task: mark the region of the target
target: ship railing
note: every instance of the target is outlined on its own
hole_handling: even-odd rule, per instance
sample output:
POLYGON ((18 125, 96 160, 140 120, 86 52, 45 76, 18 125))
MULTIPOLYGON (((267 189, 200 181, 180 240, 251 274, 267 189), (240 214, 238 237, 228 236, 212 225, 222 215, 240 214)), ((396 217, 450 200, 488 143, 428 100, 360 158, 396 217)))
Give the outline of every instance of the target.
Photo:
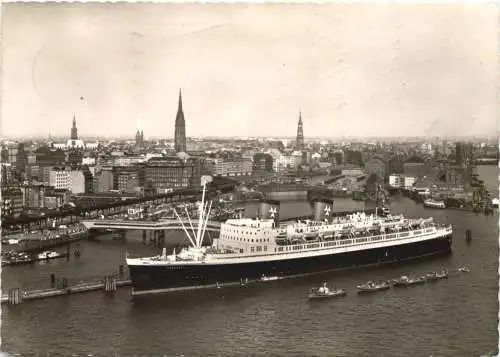
MULTIPOLYGON (((352 239, 327 241, 316 243, 296 244, 276 246, 274 250, 269 250, 266 252, 258 251, 245 254, 248 256, 257 256, 280 253, 292 254, 303 251, 308 251, 321 250, 326 248, 333 249, 337 249, 348 248, 354 246, 366 245, 389 241, 405 240, 430 236, 431 236, 437 232, 434 228, 431 232, 423 230, 402 232, 398 233, 393 233, 381 235, 368 236, 352 239)), ((213 256, 214 259, 228 259, 241 257, 241 254, 235 253, 237 254, 222 254, 217 256, 213 256)))

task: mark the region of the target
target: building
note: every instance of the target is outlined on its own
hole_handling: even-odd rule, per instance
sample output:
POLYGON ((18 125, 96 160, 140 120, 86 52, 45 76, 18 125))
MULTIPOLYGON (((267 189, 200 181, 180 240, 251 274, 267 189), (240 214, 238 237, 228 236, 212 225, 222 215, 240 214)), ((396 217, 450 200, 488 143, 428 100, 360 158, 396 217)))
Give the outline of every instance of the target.
POLYGON ((142 164, 146 189, 155 190, 177 189, 194 186, 198 186, 201 184, 202 166, 202 161, 198 158, 191 158, 185 153, 174 157, 158 158, 152 158, 146 163, 142 164))
POLYGON ((374 157, 375 158, 370 159, 365 165, 365 170, 368 176, 375 174, 378 180, 383 181, 385 181, 386 177, 386 163, 383 159, 374 157))
POLYGON ((58 167, 54 167, 49 170, 49 180, 48 184, 56 189, 71 190, 71 175, 70 171, 63 167, 62 168, 58 167))
POLYGON ((13 187, 7 186, 9 187, 2 187, 2 217, 11 216, 17 216, 21 214, 23 210, 23 193, 20 187, 13 187))
POLYGON ((255 172, 272 172, 273 170, 273 158, 270 154, 264 153, 256 153, 253 157, 253 164, 252 171, 255 172))
POLYGON ((290 155, 282 154, 281 155, 277 157, 275 161, 273 163, 273 170, 276 172, 282 172, 290 170, 295 170, 301 162, 302 158, 294 155, 290 155))
POLYGON ((297 134, 296 141, 295 150, 302 151, 304 148, 304 142, 303 127, 303 123, 301 115, 301 112, 299 112, 299 119, 297 129, 297 134))
POLYGON ((51 188, 53 189, 47 189, 45 194, 44 201, 44 207, 50 209, 55 209, 60 207, 69 202, 70 196, 70 191, 68 190, 61 189, 57 189, 51 188))
POLYGON ((224 158, 219 158, 215 160, 214 174, 217 176, 240 176, 251 175, 252 171, 252 160, 245 158, 232 158, 228 159, 224 158))
POLYGON ((85 185, 84 192, 87 193, 94 193, 94 180, 93 167, 92 170, 86 165, 85 164, 82 168, 82 172, 84 177, 85 185))
POLYGON ((70 172, 70 189, 71 193, 76 194, 85 193, 85 189, 86 185, 85 180, 85 176, 82 170, 80 169, 71 169, 70 172))
POLYGON ((175 121, 175 132, 174 143, 176 153, 182 152, 186 152, 186 127, 182 104, 182 95, 180 90, 179 92, 179 97, 178 108, 175 121))
POLYGON ((139 172, 138 167, 124 166, 126 167, 113 167, 113 185, 114 189, 127 193, 132 193, 137 192, 140 187, 139 172))
POLYGON ((81 169, 72 169, 65 167, 53 167, 49 172, 49 185, 57 189, 63 190, 67 190, 75 194, 81 193, 85 193, 85 177, 81 169))
POLYGON ((23 195, 23 207, 27 209, 33 209, 44 208, 45 189, 46 191, 45 185, 41 182, 32 181, 28 181, 21 187, 23 195))
POLYGON ((105 193, 110 191, 114 189, 114 184, 113 169, 110 167, 105 167, 100 170, 96 171, 94 178, 94 183, 93 187, 95 193, 105 193))
POLYGON ((389 186, 393 188, 401 188, 405 186, 405 178, 403 175, 395 174, 391 174, 393 175, 389 175, 389 186))
POLYGON ((405 189, 409 189, 414 186, 414 185, 417 180, 417 178, 413 176, 404 176, 404 187, 405 189))

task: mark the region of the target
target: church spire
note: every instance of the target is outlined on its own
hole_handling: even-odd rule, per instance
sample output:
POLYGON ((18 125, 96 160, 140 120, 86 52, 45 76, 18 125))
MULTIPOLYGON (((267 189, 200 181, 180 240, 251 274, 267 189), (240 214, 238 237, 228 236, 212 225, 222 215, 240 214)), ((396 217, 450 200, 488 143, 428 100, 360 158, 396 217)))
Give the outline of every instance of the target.
POLYGON ((179 97, 178 108, 175 121, 175 131, 174 144, 176 152, 186 152, 186 138, 185 119, 183 111, 182 102, 182 94, 180 89, 179 92, 179 97))
POLYGON ((182 93, 180 88, 179 90, 179 94, 178 107, 178 111, 182 112, 183 111, 182 106, 182 93))
POLYGON ((304 146, 303 126, 302 116, 301 115, 301 111, 299 111, 299 119, 297 129, 296 146, 296 150, 300 150, 299 151, 303 150, 304 146))
POLYGON ((71 140, 78 140, 78 137, 76 123, 76 115, 74 112, 72 125, 71 132, 71 140))

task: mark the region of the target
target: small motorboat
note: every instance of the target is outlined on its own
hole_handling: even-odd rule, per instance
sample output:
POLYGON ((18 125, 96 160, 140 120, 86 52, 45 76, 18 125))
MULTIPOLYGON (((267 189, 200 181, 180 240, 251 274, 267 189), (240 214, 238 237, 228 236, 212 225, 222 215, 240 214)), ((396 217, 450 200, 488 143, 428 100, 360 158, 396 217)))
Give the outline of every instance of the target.
POLYGON ((448 271, 446 270, 444 270, 440 272, 435 272, 427 273, 425 276, 426 280, 431 281, 436 281, 436 280, 448 278, 448 271))
POLYGON ((470 268, 466 267, 468 266, 462 266, 464 267, 459 267, 458 270, 460 272, 469 273, 471 272, 470 268))
POLYGON ((62 256, 62 254, 57 252, 51 251, 44 251, 46 252, 39 253, 37 258, 39 259, 37 260, 47 260, 57 258, 62 256))
POLYGON ((261 277, 261 281, 272 281, 280 279, 277 277, 279 276, 265 276, 264 273, 261 277))
POLYGON ((425 283, 427 277, 411 278, 407 276, 402 276, 398 279, 393 279, 392 283, 393 283, 394 286, 399 287, 397 286, 405 287, 413 285, 425 283))
POLYGON ((367 283, 358 285, 355 287, 359 290, 358 293, 366 293, 389 289, 391 286, 389 282, 378 282, 368 281, 367 283))
POLYGON ((311 289, 308 296, 310 300, 321 299, 331 298, 334 297, 345 296, 347 292, 343 289, 330 289, 327 285, 325 281, 322 286, 318 288, 315 288, 311 289))

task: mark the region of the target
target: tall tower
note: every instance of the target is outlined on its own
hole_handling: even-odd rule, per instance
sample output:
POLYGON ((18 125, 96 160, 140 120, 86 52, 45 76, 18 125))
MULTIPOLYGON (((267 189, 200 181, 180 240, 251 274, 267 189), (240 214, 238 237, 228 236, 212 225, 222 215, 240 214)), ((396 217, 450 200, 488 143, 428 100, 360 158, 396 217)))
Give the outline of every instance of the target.
POLYGON ((300 150, 299 151, 303 150, 304 146, 303 126, 302 117, 301 118, 301 113, 299 110, 299 118, 297 130, 296 145, 296 150, 300 150))
POLYGON ((71 131, 71 140, 78 140, 78 137, 76 123, 76 117, 74 113, 73 120, 71 131))
POLYGON ((174 139, 175 145, 175 152, 186 152, 186 139, 185 120, 182 105, 182 95, 180 90, 179 92, 179 96, 178 109, 175 122, 175 135, 174 139))

